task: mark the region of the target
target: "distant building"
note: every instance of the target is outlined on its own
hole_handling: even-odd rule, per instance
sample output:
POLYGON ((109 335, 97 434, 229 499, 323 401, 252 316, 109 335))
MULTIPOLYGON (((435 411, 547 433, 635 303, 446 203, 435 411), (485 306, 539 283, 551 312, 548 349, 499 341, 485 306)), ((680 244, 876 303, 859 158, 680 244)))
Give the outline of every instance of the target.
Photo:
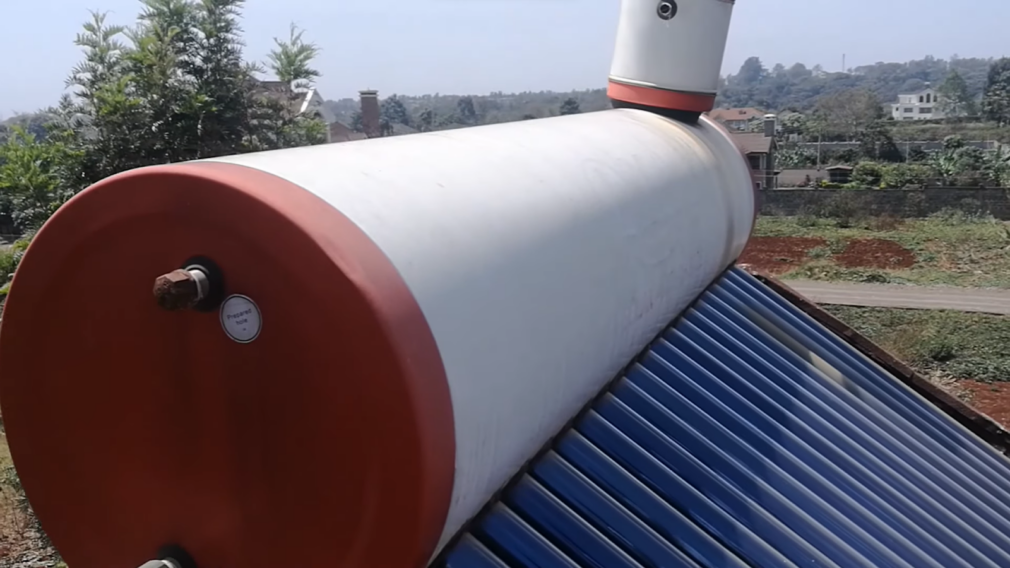
POLYGON ((934 88, 928 87, 918 92, 898 95, 899 102, 891 104, 892 117, 896 120, 925 120, 940 119, 945 117, 944 113, 937 107, 938 96, 934 88))
POLYGON ((836 165, 825 168, 828 174, 828 180, 830 183, 841 184, 846 184, 850 183, 852 174, 855 168, 845 165, 836 165))
POLYGON ((257 85, 257 92, 262 96, 276 99, 289 104, 292 111, 296 114, 314 117, 324 122, 327 126, 327 143, 336 143, 354 141, 385 136, 394 136, 417 133, 417 129, 401 124, 389 124, 384 122, 381 115, 381 107, 377 91, 370 89, 359 91, 361 121, 360 132, 338 121, 334 112, 324 104, 325 100, 315 88, 303 89, 294 89, 289 85, 280 81, 260 81, 257 85))
POLYGON ((369 138, 376 138, 382 136, 381 127, 381 110, 378 95, 378 91, 370 89, 359 91, 360 99, 361 124, 364 134, 369 138))
POLYGON ((836 184, 846 184, 850 182, 853 170, 852 166, 838 165, 817 169, 784 169, 778 172, 776 179, 779 188, 818 188, 821 182, 836 184))
POLYGON ((777 183, 779 188, 815 188, 819 186, 820 182, 828 180, 828 173, 822 169, 814 169, 784 169, 780 171, 777 177, 777 183))
POLYGON ((328 143, 336 143, 367 139, 367 137, 364 133, 355 131, 349 127, 339 122, 335 121, 328 126, 328 143))
POLYGON ((756 189, 761 190, 774 189, 777 185, 776 177, 778 173, 775 168, 775 159, 776 143, 774 135, 776 127, 776 117, 772 115, 764 115, 765 124, 764 133, 732 133, 732 137, 736 145, 746 157, 752 173, 756 189))
POLYGON ((323 105, 324 100, 316 88, 298 89, 292 88, 290 84, 280 81, 260 81, 257 86, 257 91, 263 96, 276 99, 289 104, 292 111, 296 114, 314 115, 328 125, 337 120, 335 115, 323 105))
POLYGON ((749 124, 752 120, 762 118, 765 113, 755 108, 747 108, 715 109, 706 113, 710 118, 724 125, 727 129, 737 131, 744 131, 748 130, 749 124))
POLYGON ((257 90, 261 95, 279 100, 287 103, 295 114, 308 116, 317 118, 327 125, 327 142, 340 142, 365 138, 366 136, 356 132, 337 121, 335 114, 324 105, 325 100, 316 88, 300 89, 293 88, 290 84, 280 81, 260 81, 257 86, 257 90))

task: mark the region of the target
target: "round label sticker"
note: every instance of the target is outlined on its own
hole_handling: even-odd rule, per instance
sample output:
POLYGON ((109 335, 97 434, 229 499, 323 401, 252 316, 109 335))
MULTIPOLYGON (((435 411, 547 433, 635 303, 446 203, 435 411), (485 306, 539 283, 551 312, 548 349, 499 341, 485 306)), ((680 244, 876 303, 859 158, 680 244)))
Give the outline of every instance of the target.
POLYGON ((248 343, 254 341, 259 335, 262 325, 261 315, 258 306, 248 297, 235 294, 225 299, 220 308, 220 320, 225 333, 233 340, 240 343, 248 343))

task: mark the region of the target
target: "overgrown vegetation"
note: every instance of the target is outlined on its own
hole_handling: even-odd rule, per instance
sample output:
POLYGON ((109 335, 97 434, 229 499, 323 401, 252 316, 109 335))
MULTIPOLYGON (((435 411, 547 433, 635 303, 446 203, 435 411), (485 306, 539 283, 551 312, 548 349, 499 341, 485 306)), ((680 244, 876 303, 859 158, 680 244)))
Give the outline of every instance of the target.
POLYGON ((0 568, 11 566, 52 566, 56 568, 66 568, 41 528, 28 503, 13 465, 3 429, 0 422, 0 568))
POLYGON ((935 310, 914 310, 836 306, 825 306, 825 309, 885 349, 910 365, 925 376, 938 376, 961 380, 967 379, 985 382, 1010 382, 1010 351, 1006 347, 1010 342, 1010 317, 935 310))
POLYGON ((927 219, 898 219, 891 217, 864 217, 858 201, 841 199, 821 211, 798 217, 759 217, 754 236, 777 237, 819 237, 827 240, 828 246, 810 252, 808 262, 783 275, 787 279, 798 279, 999 288, 1010 289, 1010 224, 987 217, 974 215, 960 210, 946 210, 927 219), (917 262, 910 268, 890 270, 884 269, 844 268, 832 260, 843 251, 847 243, 854 239, 881 239, 893 241, 913 252, 917 262))
POLYGON ((288 41, 277 40, 268 65, 243 61, 239 22, 243 0, 145 0, 134 27, 109 24, 104 13, 95 12, 74 41, 83 51, 83 60, 70 72, 67 82, 71 90, 56 106, 39 112, 30 122, 4 128, 0 153, 0 212, 9 215, 14 233, 37 228, 65 201, 86 186, 121 171, 144 166, 246 152, 326 142, 326 124, 300 112, 300 89, 308 88, 320 73, 310 66, 319 49, 302 39, 303 32, 292 27, 288 41), (268 68, 280 79, 281 88, 265 89, 256 75, 268 68))
POLYGON ((2 312, 2 303, 8 292, 11 281, 20 262, 30 243, 32 234, 30 234, 25 237, 15 242, 12 246, 0 251, 0 281, 5 283, 0 288, 0 312, 2 312))
MULTIPOLYGON (((821 187, 829 187, 849 189, 896 189, 938 187, 1010 187, 1010 151, 1003 147, 987 151, 975 146, 969 145, 959 136, 949 136, 943 142, 942 149, 932 152, 910 151, 908 160, 898 163, 893 163, 865 160, 854 162, 850 182, 846 184, 820 183, 821 187)), ((808 152, 786 147, 783 153, 784 166, 805 168, 810 166, 808 152)), ((810 186, 812 181, 801 185, 810 186)))

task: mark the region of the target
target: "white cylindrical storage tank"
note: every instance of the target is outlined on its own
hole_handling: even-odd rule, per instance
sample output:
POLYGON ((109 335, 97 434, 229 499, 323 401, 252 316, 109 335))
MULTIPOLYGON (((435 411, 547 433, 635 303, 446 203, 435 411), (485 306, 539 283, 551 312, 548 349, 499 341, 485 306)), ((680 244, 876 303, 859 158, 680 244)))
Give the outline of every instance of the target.
POLYGON ((616 102, 645 107, 700 113, 710 111, 714 105, 735 0, 622 0, 620 17, 608 88, 608 96, 616 102))
POLYGON ((413 568, 424 566, 457 530, 650 341, 741 253, 753 226, 755 199, 747 166, 727 134, 706 119, 690 126, 636 109, 608 111, 476 128, 269 152, 132 170, 96 184, 66 204, 37 235, 14 280, 0 332, 0 401, 12 451, 26 491, 47 532, 73 568, 132 568, 153 557, 162 545, 182 546, 200 567, 413 568), (193 310, 167 311, 152 299, 152 283, 163 273, 200 266, 203 300, 193 310))

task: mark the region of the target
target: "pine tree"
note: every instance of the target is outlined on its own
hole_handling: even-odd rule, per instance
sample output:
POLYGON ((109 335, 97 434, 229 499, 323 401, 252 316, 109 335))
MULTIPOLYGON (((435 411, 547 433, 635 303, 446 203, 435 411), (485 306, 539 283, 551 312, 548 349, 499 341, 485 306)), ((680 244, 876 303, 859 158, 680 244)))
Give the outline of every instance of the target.
POLYGON ((944 81, 937 89, 938 99, 937 105, 944 114, 951 117, 957 117, 974 115, 977 111, 974 101, 970 95, 967 84, 962 76, 955 70, 949 73, 944 81))
POLYGON ((1010 58, 1002 58, 993 63, 990 68, 986 87, 983 99, 983 112, 986 118, 1002 125, 1010 124, 1010 58))
POLYGON ((562 115, 569 115, 582 113, 578 102, 575 98, 569 97, 563 101, 560 107, 559 113, 562 115))

